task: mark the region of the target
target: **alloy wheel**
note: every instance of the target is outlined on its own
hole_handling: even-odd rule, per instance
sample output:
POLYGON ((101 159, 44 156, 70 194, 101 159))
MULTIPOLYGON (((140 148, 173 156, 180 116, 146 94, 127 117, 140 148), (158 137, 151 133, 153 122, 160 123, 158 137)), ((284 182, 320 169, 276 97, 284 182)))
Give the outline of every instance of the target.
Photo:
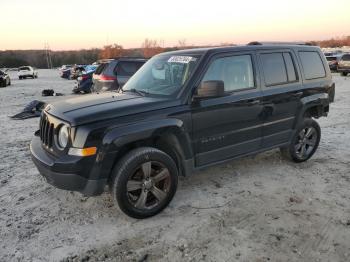
POLYGON ((308 127, 303 129, 299 132, 295 145, 295 151, 298 158, 302 159, 306 159, 312 152, 316 145, 317 141, 318 134, 315 128, 313 127, 308 127))
POLYGON ((143 210, 147 209, 151 209, 157 206, 165 200, 170 190, 170 184, 171 182, 169 170, 165 166, 158 162, 154 161, 149 161, 140 165, 135 171, 129 178, 127 184, 127 192, 129 201, 135 208, 143 210))

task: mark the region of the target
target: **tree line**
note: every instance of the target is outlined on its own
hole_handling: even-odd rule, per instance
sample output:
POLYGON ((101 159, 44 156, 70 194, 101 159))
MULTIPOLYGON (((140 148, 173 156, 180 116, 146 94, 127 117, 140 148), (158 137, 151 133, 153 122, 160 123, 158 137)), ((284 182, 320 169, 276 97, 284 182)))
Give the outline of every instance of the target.
MULTIPOLYGON (((133 48, 125 49, 120 44, 107 45, 102 48, 86 49, 70 51, 50 51, 50 54, 53 67, 58 67, 64 64, 91 64, 99 59, 123 57, 127 56, 130 57, 140 57, 149 58, 159 53, 163 52, 189 48, 204 47, 200 46, 188 45, 185 39, 179 40, 177 45, 173 47, 164 47, 163 41, 151 39, 145 39, 140 48, 133 48)), ((0 51, 0 68, 13 68, 25 65, 30 65, 39 68, 48 68, 46 53, 46 50, 8 50, 4 51, 0 51)), ((312 43, 321 47, 335 47, 350 46, 350 36, 343 36, 345 37, 333 38, 328 40, 318 41, 312 41, 312 43)), ((222 43, 221 46, 230 45, 235 45, 231 43, 222 43)))

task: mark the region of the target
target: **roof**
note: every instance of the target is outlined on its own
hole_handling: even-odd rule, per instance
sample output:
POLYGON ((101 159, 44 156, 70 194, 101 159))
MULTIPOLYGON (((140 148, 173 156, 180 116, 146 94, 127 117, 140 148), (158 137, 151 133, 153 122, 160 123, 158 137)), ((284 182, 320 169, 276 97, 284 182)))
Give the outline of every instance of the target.
POLYGON ((264 45, 266 44, 252 45, 247 45, 231 46, 217 47, 197 48, 180 50, 167 52, 159 54, 160 55, 179 55, 183 54, 192 55, 201 55, 205 53, 212 52, 220 52, 239 51, 260 50, 267 49, 265 50, 272 49, 289 49, 293 48, 304 49, 309 49, 320 48, 316 46, 305 45, 299 44, 281 44, 275 43, 277 44, 270 44, 264 45))

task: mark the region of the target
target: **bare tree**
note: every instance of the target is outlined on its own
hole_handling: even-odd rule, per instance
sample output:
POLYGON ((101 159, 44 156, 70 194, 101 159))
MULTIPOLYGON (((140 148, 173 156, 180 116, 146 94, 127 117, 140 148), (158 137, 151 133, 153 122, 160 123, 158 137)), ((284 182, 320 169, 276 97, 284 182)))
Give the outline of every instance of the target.
POLYGON ((155 40, 146 38, 142 44, 141 51, 142 49, 142 53, 145 58, 149 58, 164 51, 164 49, 161 45, 160 41, 155 40))
POLYGON ((187 42, 185 38, 178 40, 178 47, 182 49, 187 47, 187 42))
POLYGON ((126 54, 125 50, 122 46, 117 44, 112 44, 114 45, 110 45, 104 46, 100 53, 100 58, 111 58, 120 57, 126 54))

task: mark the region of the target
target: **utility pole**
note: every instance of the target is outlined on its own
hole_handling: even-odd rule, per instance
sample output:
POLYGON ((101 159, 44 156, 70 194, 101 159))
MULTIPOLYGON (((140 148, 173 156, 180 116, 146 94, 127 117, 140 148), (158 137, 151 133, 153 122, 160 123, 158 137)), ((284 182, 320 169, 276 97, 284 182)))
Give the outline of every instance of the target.
POLYGON ((45 50, 45 54, 47 63, 47 67, 48 69, 52 69, 52 64, 51 55, 50 48, 48 43, 45 43, 45 47, 44 45, 45 50))

